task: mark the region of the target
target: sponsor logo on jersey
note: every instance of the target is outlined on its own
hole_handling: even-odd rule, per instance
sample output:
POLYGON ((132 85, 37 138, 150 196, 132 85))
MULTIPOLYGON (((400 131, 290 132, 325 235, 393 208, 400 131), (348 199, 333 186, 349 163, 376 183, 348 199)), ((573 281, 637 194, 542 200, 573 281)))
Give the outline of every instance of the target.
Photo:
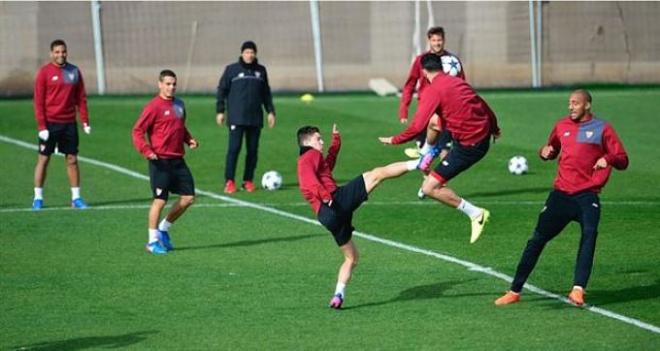
POLYGON ((563 136, 566 137, 570 136, 570 132, 569 131, 565 131, 567 132, 564 132, 563 136))
POLYGON ((165 116, 169 116, 170 114, 170 110, 166 110, 164 113, 165 116))

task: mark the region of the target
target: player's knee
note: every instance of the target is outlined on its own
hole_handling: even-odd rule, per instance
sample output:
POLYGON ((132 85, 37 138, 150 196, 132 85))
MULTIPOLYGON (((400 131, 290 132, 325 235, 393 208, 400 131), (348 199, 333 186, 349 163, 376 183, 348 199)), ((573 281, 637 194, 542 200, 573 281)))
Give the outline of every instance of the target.
POLYGON ((65 157, 67 165, 73 166, 77 165, 77 156, 75 155, 66 155, 66 157, 65 157))
POLYGON ((191 206, 194 202, 194 196, 184 196, 181 198, 181 202, 182 206, 187 207, 191 206))
POLYGON ((424 194, 424 195, 428 196, 433 192, 435 188, 435 184, 430 183, 432 182, 425 181, 422 186, 422 191, 424 194))

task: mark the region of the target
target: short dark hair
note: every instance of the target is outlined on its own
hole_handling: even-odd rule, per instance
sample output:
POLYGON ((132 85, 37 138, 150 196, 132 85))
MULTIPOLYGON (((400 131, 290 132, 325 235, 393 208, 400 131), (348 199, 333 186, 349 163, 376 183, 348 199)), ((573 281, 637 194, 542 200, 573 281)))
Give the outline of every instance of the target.
POLYGON ((424 69, 429 72, 434 72, 441 71, 443 70, 441 57, 440 56, 433 53, 427 53, 422 57, 421 62, 423 69, 424 69))
POLYGON ((172 77, 176 79, 177 78, 175 73, 171 70, 167 69, 163 70, 162 70, 159 75, 159 81, 161 81, 162 82, 165 77, 172 77))
POLYGON ((60 39, 55 39, 57 40, 52 41, 50 45, 50 50, 52 51, 55 47, 59 46, 63 46, 66 47, 66 44, 64 40, 60 39))
POLYGON ((320 131, 318 127, 314 126, 311 126, 307 125, 309 126, 304 126, 298 129, 297 134, 298 145, 303 148, 303 142, 310 137, 315 133, 320 133, 320 131))
POLYGON ((439 35, 443 38, 445 38, 445 32, 443 27, 437 26, 439 27, 431 27, 427 32, 427 38, 431 38, 431 36, 435 35, 439 35))
POLYGON ((592 103, 592 97, 590 93, 585 89, 576 89, 570 94, 580 94, 584 96, 587 101, 587 102, 592 103))

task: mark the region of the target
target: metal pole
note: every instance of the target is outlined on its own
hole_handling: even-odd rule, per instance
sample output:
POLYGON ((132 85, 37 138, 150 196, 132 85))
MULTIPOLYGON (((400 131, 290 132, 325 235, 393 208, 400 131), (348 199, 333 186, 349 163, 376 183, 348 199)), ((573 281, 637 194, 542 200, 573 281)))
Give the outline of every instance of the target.
POLYGON ((542 46, 543 31, 542 20, 543 22, 542 9, 542 0, 537 0, 537 17, 536 21, 537 27, 536 34, 537 38, 536 42, 537 54, 537 77, 539 86, 542 86, 542 68, 543 44, 542 46))
POLYGON ((99 0, 93 0, 91 3, 91 13, 93 30, 94 46, 96 63, 97 83, 97 91, 99 95, 104 95, 106 90, 105 77, 105 70, 103 53, 102 32, 100 15, 101 7, 99 0))
POLYGON ((532 87, 536 88, 539 87, 537 73, 536 47, 535 23, 533 6, 534 8, 534 0, 528 0, 529 7, 530 43, 531 60, 532 82, 532 87))
POLYGON ((314 45, 315 59, 316 68, 317 84, 318 92, 324 92, 324 84, 322 56, 322 52, 321 31, 320 26, 319 5, 318 0, 310 0, 310 10, 312 29, 314 45))

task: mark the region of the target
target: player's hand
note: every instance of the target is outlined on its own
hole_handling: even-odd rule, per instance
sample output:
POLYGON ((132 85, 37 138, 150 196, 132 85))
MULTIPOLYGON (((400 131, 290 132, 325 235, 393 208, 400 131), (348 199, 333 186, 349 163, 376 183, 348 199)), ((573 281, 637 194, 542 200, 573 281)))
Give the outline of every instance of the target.
POLYGON ((337 124, 335 123, 333 123, 332 133, 335 134, 339 134, 338 127, 337 129, 337 124))
POLYGON ((195 149, 199 147, 199 142, 195 139, 194 138, 189 141, 189 145, 190 149, 195 149))
POLYGON ((599 158, 593 167, 594 170, 597 170, 607 168, 609 164, 605 158, 606 157, 602 157, 600 158, 599 158))
POLYGON ((543 147, 541 151, 541 157, 545 159, 548 159, 554 156, 555 151, 554 147, 550 145, 547 145, 543 147))
POLYGON ((392 137, 380 137, 378 138, 381 143, 386 144, 392 144, 392 137))
POLYGON ((269 113, 267 117, 268 120, 268 124, 269 128, 273 128, 275 126, 276 122, 276 118, 274 114, 273 113, 269 113))
POLYGON ((89 135, 91 132, 91 126, 88 125, 90 124, 84 123, 83 126, 83 131, 87 134, 89 135))
POLYGON ((151 154, 147 157, 149 160, 158 160, 158 158, 156 154, 155 153, 153 153, 151 154))
POLYGON ((216 123, 219 125, 223 125, 225 120, 225 118, 224 113, 218 113, 216 116, 216 123))
POLYGON ((47 141, 49 137, 49 131, 46 129, 38 131, 38 135, 39 139, 44 140, 42 141, 47 141))
POLYGON ((400 123, 403 124, 407 124, 408 122, 408 118, 400 118, 400 123))

